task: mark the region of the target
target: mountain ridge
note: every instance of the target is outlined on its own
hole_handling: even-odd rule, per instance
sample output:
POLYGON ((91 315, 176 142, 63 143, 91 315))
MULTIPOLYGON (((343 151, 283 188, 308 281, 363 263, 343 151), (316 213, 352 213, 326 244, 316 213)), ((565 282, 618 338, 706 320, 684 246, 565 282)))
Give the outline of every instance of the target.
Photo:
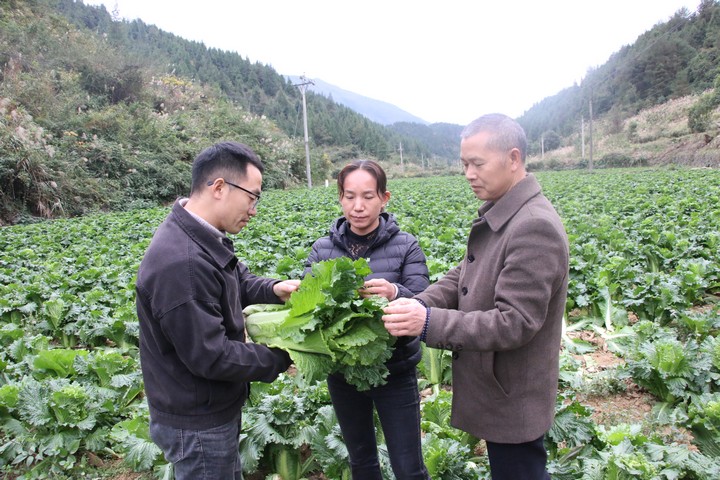
POLYGON ((286 75, 284 76, 294 84, 298 84, 308 80, 313 83, 307 89, 317 94, 321 95, 345 106, 375 122, 387 126, 399 122, 419 123, 426 126, 431 123, 404 110, 388 102, 369 97, 350 91, 316 78, 310 78, 294 75, 286 75))

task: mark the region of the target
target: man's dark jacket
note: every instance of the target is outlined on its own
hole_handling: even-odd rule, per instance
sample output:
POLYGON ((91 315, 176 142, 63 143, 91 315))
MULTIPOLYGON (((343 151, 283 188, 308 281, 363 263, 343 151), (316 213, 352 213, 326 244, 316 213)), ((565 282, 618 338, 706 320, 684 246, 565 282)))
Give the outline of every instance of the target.
POLYGON ((157 230, 139 268, 136 285, 137 309, 140 325, 140 354, 145 390, 152 420, 177 428, 207 429, 227 423, 237 417, 246 398, 250 381, 272 381, 289 366, 289 357, 281 351, 245 342, 243 307, 255 303, 279 303, 279 299, 271 290, 277 280, 254 276, 235 256, 231 241, 225 237, 218 237, 176 202, 170 214, 157 230))

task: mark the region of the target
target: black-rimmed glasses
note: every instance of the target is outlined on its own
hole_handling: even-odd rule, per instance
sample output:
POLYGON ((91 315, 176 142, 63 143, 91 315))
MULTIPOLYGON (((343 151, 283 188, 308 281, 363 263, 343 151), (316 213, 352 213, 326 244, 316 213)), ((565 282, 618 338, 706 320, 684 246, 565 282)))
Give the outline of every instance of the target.
MULTIPOLYGON (((253 203, 251 204, 251 208, 255 208, 261 199, 261 195, 251 191, 238 185, 224 179, 223 180, 224 182, 247 193, 253 197, 253 203)), ((207 185, 210 186, 215 182, 213 181, 208 181, 207 185)))

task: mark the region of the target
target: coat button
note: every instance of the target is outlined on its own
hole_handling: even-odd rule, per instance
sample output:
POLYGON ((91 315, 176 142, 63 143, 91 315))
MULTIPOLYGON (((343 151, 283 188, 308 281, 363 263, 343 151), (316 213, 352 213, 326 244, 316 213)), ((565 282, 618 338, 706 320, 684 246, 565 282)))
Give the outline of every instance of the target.
POLYGON ((454 359, 458 359, 460 354, 457 351, 452 353, 452 358, 454 359))
POLYGON ((468 291, 467 287, 462 287, 461 291, 462 293, 462 295, 467 295, 468 291))
POLYGON ((468 262, 470 263, 474 262, 475 258, 474 255, 470 254, 468 257, 468 262))

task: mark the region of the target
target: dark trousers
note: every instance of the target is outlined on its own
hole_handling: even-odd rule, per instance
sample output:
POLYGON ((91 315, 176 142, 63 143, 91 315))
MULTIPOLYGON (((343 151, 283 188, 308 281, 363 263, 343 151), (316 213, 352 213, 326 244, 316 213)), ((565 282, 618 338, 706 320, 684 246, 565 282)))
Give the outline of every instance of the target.
POLYGON ((550 476, 546 470, 547 454, 544 445, 544 435, 538 439, 533 441, 519 444, 510 444, 486 442, 492 480, 550 480, 550 476))
POLYGON ((348 449, 353 480, 382 480, 378 457, 373 415, 373 409, 377 410, 385 438, 392 469, 397 480, 425 479, 429 478, 422 456, 420 428, 420 401, 415 368, 407 372, 388 375, 388 381, 385 385, 361 392, 338 376, 329 376, 328 381, 329 391, 344 440, 348 449))

